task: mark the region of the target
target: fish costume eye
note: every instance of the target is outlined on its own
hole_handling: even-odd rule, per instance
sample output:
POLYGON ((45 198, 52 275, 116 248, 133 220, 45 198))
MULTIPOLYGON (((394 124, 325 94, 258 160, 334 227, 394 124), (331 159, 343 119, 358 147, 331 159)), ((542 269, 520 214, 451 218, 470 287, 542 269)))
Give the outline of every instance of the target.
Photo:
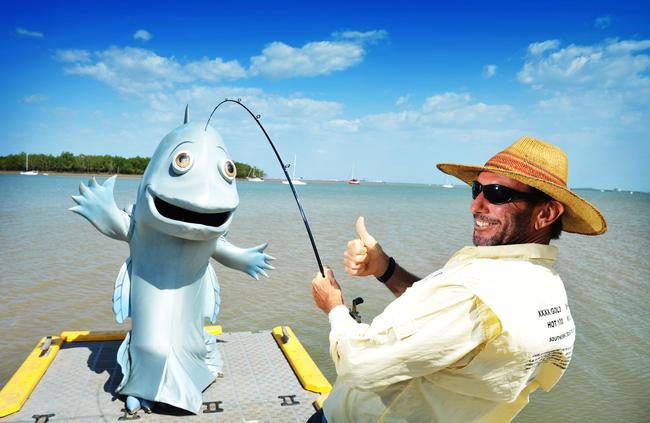
POLYGON ((192 154, 188 151, 179 151, 175 156, 172 164, 174 172, 179 175, 187 172, 191 168, 193 163, 193 159, 192 154))
POLYGON ((233 161, 228 159, 225 160, 221 162, 220 170, 224 178, 225 179, 230 182, 235 178, 237 172, 236 171, 236 167, 233 161))

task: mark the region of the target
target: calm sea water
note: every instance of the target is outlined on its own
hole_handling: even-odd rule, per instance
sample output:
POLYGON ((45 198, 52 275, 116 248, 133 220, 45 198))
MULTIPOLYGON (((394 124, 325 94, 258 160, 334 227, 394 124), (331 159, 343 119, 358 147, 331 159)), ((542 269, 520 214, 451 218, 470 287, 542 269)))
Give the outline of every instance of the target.
MULTIPOLYGON (((560 248, 558 269, 566 284, 577 329, 574 358, 564 378, 551 393, 537 393, 517 421, 606 422, 638 422, 650 419, 647 382, 650 378, 650 308, 647 303, 650 274, 650 194, 584 191, 579 193, 599 208, 608 220, 609 232, 599 238, 565 234, 556 243, 560 248)), ((81 217, 68 211, 82 177, 0 175, 0 329, 0 386, 6 382, 42 336, 78 329, 107 330, 125 328, 115 322, 111 310, 113 282, 129 251, 126 244, 105 237, 81 217)), ((342 254, 346 242, 355 236, 354 225, 357 215, 365 215, 368 229, 403 266, 422 277, 443 265, 452 253, 471 242, 470 196, 468 187, 446 189, 421 185, 368 184, 357 186, 328 183, 314 183, 297 187, 324 263, 331 265, 343 288, 346 301, 361 295, 366 301, 360 308, 364 321, 369 321, 391 301, 392 295, 373 279, 347 277, 342 268, 342 254)), ((228 239, 241 247, 270 242, 269 253, 277 258, 269 278, 258 281, 213 262, 222 287, 222 306, 219 323, 228 331, 266 330, 278 325, 290 325, 331 382, 336 374, 327 352, 328 323, 325 315, 313 306, 309 284, 318 269, 298 211, 288 186, 269 181, 262 183, 237 182, 241 200, 228 239)), ((139 179, 118 178, 115 191, 118 206, 123 207, 135 201, 139 179)))

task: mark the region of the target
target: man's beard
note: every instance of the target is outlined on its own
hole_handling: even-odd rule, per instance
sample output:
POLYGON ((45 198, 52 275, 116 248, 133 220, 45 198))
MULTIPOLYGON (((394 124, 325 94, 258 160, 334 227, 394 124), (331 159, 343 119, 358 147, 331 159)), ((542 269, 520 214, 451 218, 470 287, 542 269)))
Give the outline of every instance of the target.
MULTIPOLYGON (((514 244, 522 243, 520 241, 526 234, 532 215, 533 209, 528 208, 519 212, 510 214, 513 218, 505 222, 498 221, 501 226, 501 230, 490 237, 484 238, 478 235, 475 229, 473 235, 473 242, 475 246, 490 246, 514 244)), ((496 220, 480 214, 475 214, 473 218, 480 217, 489 221, 496 221, 496 220)))

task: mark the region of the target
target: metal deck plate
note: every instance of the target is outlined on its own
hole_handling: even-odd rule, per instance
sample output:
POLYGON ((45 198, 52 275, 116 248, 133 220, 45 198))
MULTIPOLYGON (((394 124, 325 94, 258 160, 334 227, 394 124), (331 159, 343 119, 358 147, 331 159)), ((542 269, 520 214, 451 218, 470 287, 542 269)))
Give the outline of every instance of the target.
POLYGON ((115 360, 120 341, 84 342, 65 343, 38 385, 20 411, 2 419, 3 422, 37 422, 41 423, 59 421, 90 422, 104 421, 108 422, 127 421, 135 418, 138 422, 197 421, 238 422, 305 422, 315 411, 313 403, 319 394, 304 390, 269 331, 255 333, 247 332, 223 333, 217 336, 219 349, 224 360, 224 376, 207 388, 203 395, 204 406, 198 415, 182 414, 176 409, 154 408, 154 413, 146 414, 140 411, 134 416, 125 415, 123 398, 115 393, 121 379, 121 371, 115 360))

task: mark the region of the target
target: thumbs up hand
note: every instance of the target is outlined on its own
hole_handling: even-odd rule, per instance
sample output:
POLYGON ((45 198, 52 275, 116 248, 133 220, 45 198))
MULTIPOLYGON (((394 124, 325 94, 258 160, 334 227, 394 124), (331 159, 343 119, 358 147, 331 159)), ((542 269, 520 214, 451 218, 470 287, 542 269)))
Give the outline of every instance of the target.
POLYGON ((380 276, 385 272, 388 266, 389 258, 374 237, 369 234, 365 226, 364 217, 362 216, 357 219, 356 226, 356 230, 358 238, 348 242, 346 251, 344 253, 344 265, 345 269, 350 275, 357 276, 368 276, 366 275, 380 276))

